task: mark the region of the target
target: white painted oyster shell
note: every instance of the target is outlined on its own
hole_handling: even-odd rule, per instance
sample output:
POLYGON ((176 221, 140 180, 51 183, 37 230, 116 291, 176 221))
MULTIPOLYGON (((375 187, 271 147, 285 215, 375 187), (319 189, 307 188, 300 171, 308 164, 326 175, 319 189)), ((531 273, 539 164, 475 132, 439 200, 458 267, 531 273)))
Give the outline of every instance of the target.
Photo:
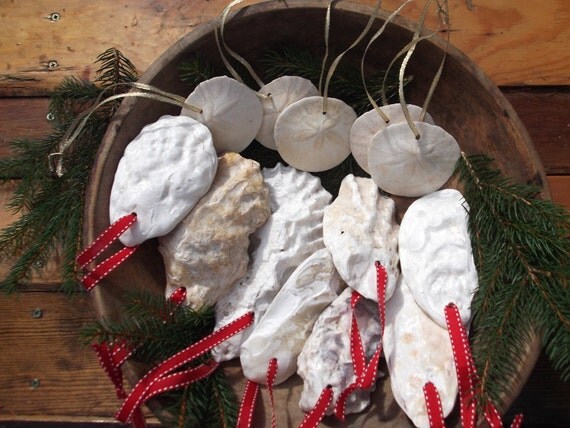
POLYGON ((211 187, 194 208, 169 234, 159 238, 159 250, 164 260, 167 281, 166 290, 167 297, 179 287, 187 287, 186 303, 194 308, 215 304, 234 282, 245 274, 249 260, 248 252, 249 235, 262 225, 270 215, 269 192, 264 182, 258 163, 234 153, 227 153, 218 160, 218 169, 211 187))
MULTIPOLYGON (((317 320, 309 337, 306 342, 298 359, 298 373, 304 382, 300 398, 299 406, 303 411, 308 412, 314 407, 323 389, 329 384, 333 390, 333 399, 325 414, 331 415, 333 411, 335 402, 343 391, 356 380, 350 349, 350 335, 352 319, 351 299, 352 289, 347 287, 321 314, 317 320)), ((377 303, 367 299, 362 299, 355 307, 355 312, 367 361, 371 358, 381 340, 380 331, 380 326, 377 303)), ((358 389, 347 398, 345 414, 362 412, 370 402, 370 390, 358 389)))
POLYGON ((192 118, 181 116, 163 116, 155 122, 145 126, 133 141, 128 144, 116 170, 110 196, 110 223, 114 222, 124 215, 137 213, 137 221, 119 239, 126 246, 135 246, 148 239, 163 235, 171 231, 188 213, 209 188, 216 172, 217 158, 212 142, 210 131, 203 125, 192 118))
POLYGON ((267 96, 261 99, 263 110, 263 117, 261 126, 256 136, 256 140, 266 147, 271 149, 276 150, 274 134, 275 123, 280 113, 291 104, 306 97, 319 95, 319 91, 310 80, 297 76, 281 76, 265 85, 259 90, 259 94, 267 96))
MULTIPOLYGON (((278 164, 275 168, 264 169, 262 173, 269 191, 271 208, 272 213, 265 224, 250 237, 253 253, 245 276, 234 284, 226 295, 222 297, 216 306, 216 328, 223 326, 249 311, 255 311, 255 325, 261 318, 277 293, 296 267, 311 254, 323 248, 322 223, 324 209, 332 197, 322 186, 319 179, 308 173, 278 164)), ((240 345, 252 331, 251 327, 235 335, 212 350, 216 361, 225 361, 239 356, 240 345)))
MULTIPOLYGON (((389 123, 386 123, 375 109, 366 112, 358 117, 351 128, 350 137, 350 147, 353 156, 361 168, 370 174, 368 163, 368 154, 371 142, 374 135, 389 126, 399 123, 405 122, 406 120, 401 104, 397 103, 379 107, 382 112, 389 118, 389 123)), ((418 122, 423 108, 411 104, 407 106, 412 119, 418 122)), ((431 124, 435 124, 432 118, 427 112, 423 121, 431 124)))
POLYGON ((448 331, 438 325, 418 306, 405 282, 401 281, 397 287, 392 298, 386 305, 386 326, 383 338, 384 355, 387 363, 393 396, 402 409, 417 427, 428 428, 429 424, 424 396, 422 388, 429 380, 435 385, 440 395, 443 413, 446 417, 450 413, 454 406, 458 390, 454 359, 448 331))
POLYGON ((459 191, 452 189, 445 189, 423 197, 413 202, 406 212, 401 222, 399 238, 400 258, 402 272, 419 306, 436 322, 442 327, 446 328, 444 309, 448 303, 453 302, 458 307, 464 325, 468 325, 471 315, 470 307, 473 294, 478 284, 478 277, 473 257, 468 226, 468 205, 459 191))
POLYGON ((422 122, 414 122, 421 136, 418 141, 407 122, 392 125, 374 135, 370 145, 368 156, 368 165, 372 179, 380 188, 389 193, 396 195, 412 197, 424 196, 442 187, 452 174, 460 154, 460 147, 454 138, 441 127, 422 122))
POLYGON ((274 381, 275 385, 283 382, 297 371, 297 359, 314 324, 321 312, 338 296, 342 282, 334 267, 331 254, 324 248, 311 255, 297 267, 283 286, 251 334, 241 345, 240 360, 244 375, 248 379, 260 383, 266 383, 266 376, 269 363, 273 358, 277 359, 278 370, 274 381))
POLYGON ((379 261, 386 269, 388 276, 386 288, 386 299, 389 299, 393 292, 400 274, 398 266, 398 235, 399 227, 396 221, 396 206, 393 200, 380 194, 377 187, 370 178, 354 177, 351 173, 342 180, 337 198, 325 209, 323 221, 324 244, 331 252, 336 267, 343 280, 352 288, 356 290, 366 298, 377 301, 377 279, 375 261, 379 261))
POLYGON ((241 152, 252 142, 260 127, 263 115, 263 108, 255 92, 243 84, 226 76, 218 76, 200 83, 187 98, 186 102, 202 109, 200 113, 185 108, 181 109, 181 115, 189 116, 206 125, 212 134, 214 145, 218 154, 228 151, 233 152, 241 152))

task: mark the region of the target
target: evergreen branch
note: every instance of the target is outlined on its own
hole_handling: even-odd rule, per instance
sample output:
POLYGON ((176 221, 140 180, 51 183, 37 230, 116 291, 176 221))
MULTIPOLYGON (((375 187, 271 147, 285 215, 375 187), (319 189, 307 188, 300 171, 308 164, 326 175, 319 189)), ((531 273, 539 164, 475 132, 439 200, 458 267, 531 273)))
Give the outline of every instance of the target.
POLYGON ((564 379, 570 378, 570 294, 568 290, 568 278, 570 274, 570 215, 565 209, 549 201, 537 199, 539 188, 513 183, 502 176, 499 171, 490 168, 491 159, 485 156, 461 156, 456 169, 464 186, 464 194, 469 206, 469 224, 475 260, 479 275, 479 286, 472 303, 474 337, 473 353, 481 378, 480 404, 489 399, 498 402, 501 395, 507 393, 520 365, 524 347, 536 330, 542 333, 547 355, 564 379))
POLYGON ((198 84, 204 81, 221 74, 222 73, 217 73, 211 65, 199 57, 195 56, 189 60, 182 62, 178 69, 180 74, 180 78, 184 83, 188 84, 192 91, 198 84))
POLYGON ((100 63, 100 67, 97 71, 97 77, 94 81, 98 83, 104 88, 127 82, 133 82, 137 80, 138 76, 136 68, 132 62, 117 49, 113 47, 108 49, 97 57, 96 63, 100 63))

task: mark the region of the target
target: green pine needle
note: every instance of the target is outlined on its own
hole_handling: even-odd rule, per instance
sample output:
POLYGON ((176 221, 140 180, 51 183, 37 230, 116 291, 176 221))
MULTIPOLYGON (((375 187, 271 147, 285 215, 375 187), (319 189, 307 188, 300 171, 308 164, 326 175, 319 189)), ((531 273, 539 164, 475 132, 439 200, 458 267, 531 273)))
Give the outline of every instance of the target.
POLYGON ((523 350, 535 332, 542 334, 547 355, 564 380, 570 379, 570 294, 568 284, 570 273, 570 212, 550 201, 537 198, 540 189, 533 186, 517 184, 503 177, 500 172, 490 167, 491 159, 483 155, 471 156, 463 155, 458 162, 457 171, 464 186, 464 196, 469 204, 471 240, 479 276, 479 286, 472 302, 474 339, 473 353, 481 380, 480 404, 489 399, 500 404, 500 396, 507 393, 523 362, 523 350))

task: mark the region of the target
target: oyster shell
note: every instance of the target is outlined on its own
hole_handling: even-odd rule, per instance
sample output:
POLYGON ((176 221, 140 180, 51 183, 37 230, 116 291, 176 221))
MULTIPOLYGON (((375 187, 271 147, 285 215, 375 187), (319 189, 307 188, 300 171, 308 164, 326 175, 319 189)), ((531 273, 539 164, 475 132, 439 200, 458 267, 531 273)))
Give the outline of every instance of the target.
POLYGON ((444 308, 451 301, 457 305, 464 325, 468 325, 471 315, 470 308, 472 297, 478 283, 477 271, 474 263, 468 226, 468 205, 459 191, 452 189, 445 189, 423 197, 413 202, 406 212, 401 222, 399 238, 400 258, 402 272, 419 306, 436 322, 442 327, 446 328, 444 308))
MULTIPOLYGON (((296 267, 311 254, 323 248, 322 223, 324 209, 332 197, 321 185, 319 179, 308 173, 278 164, 275 168, 262 170, 270 196, 271 214, 266 223, 251 236, 253 254, 245 276, 234 284, 229 291, 216 305, 216 328, 223 326, 250 310, 255 312, 255 325, 261 318, 277 293, 296 267)), ((251 327, 235 335, 215 348, 213 354, 217 361, 225 361, 239 356, 239 346, 252 331, 251 327)))
MULTIPOLYGON (((333 392, 333 399, 326 413, 330 415, 333 411, 335 403, 341 392, 356 380, 350 349, 350 336, 352 317, 351 301, 352 289, 347 287, 321 314, 317 320, 309 337, 306 342, 298 359, 298 373, 304 381, 299 404, 303 411, 308 412, 314 407, 323 389, 328 385, 332 386, 333 392)), ((367 299, 362 299, 355 308, 355 312, 367 360, 372 357, 381 339, 377 303, 367 299)), ((359 389, 350 395, 346 402, 345 414, 361 412, 369 405, 371 391, 359 389)))
POLYGON ((323 224, 324 244, 331 252, 336 268, 346 283, 365 297, 377 301, 377 293, 375 261, 379 261, 387 269, 388 279, 386 290, 386 300, 391 297, 399 276, 398 235, 399 227, 395 217, 396 206, 392 199, 382 196, 371 179, 359 177, 355 177, 351 174, 346 176, 342 181, 338 196, 325 210, 323 224))
POLYGON ((433 321, 417 304, 403 279, 396 289, 392 298, 386 305, 386 326, 383 338, 383 344, 393 396, 402 409, 417 427, 430 427, 422 388, 429 380, 435 385, 440 395, 443 413, 446 417, 453 408, 458 390, 454 359, 448 332, 433 321))
POLYGON ((264 183, 258 163, 234 153, 227 153, 219 159, 217 172, 209 191, 203 196, 195 207, 173 231, 159 239, 159 250, 164 259, 167 281, 166 292, 167 296, 179 287, 183 286, 187 288, 186 302, 194 308, 215 304, 233 283, 245 274, 249 259, 247 251, 249 244, 249 235, 262 225, 270 215, 269 192, 264 183))
POLYGON ((122 216, 133 213, 137 213, 137 221, 118 238, 126 246, 135 246, 148 239, 163 235, 169 232, 183 219, 210 187, 217 168, 217 158, 213 145, 211 133, 206 127, 192 118, 181 116, 163 116, 155 122, 145 126, 133 141, 127 145, 116 171, 110 195, 110 223, 114 222, 122 216))
POLYGON ((248 379, 260 383, 265 383, 268 365, 273 358, 277 359, 278 368, 274 383, 276 385, 284 381, 297 371, 297 358, 319 315, 337 296, 340 291, 342 282, 334 267, 331 255, 325 247, 311 255, 298 266, 283 286, 251 334, 241 345, 240 360, 244 375, 248 379))

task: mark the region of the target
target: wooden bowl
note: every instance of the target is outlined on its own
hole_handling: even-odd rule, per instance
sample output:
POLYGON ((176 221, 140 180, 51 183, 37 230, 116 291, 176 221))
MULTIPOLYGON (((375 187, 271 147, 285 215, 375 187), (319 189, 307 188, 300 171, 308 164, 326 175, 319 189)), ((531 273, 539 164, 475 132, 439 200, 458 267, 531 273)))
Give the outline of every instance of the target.
MULTIPOLYGON (((517 181, 542 186, 546 197, 549 193, 545 174, 528 134, 511 106, 498 89, 473 62, 457 50, 435 37, 418 45, 406 72, 415 77, 408 90, 407 101, 421 106, 446 48, 447 61, 429 110, 435 121, 455 137, 466 153, 485 153, 494 158, 498 168, 517 181)), ((323 54, 323 34, 325 10, 323 2, 311 0, 260 3, 238 11, 226 26, 226 40, 258 70, 262 69, 259 60, 265 49, 288 44, 310 49, 321 58, 323 54)), ((108 129, 99 151, 86 197, 84 243, 92 242, 109 224, 109 196, 116 168, 126 146, 138 133, 144 125, 154 121, 164 114, 179 114, 180 108, 153 101, 132 98, 125 100, 108 129)), ((126 290, 132 287, 141 287, 162 293, 165 285, 164 267, 155 240, 150 240, 125 264, 115 271, 91 293, 99 317, 120 318, 120 303, 126 290)), ((189 89, 180 81, 178 66, 196 53, 215 66, 222 65, 215 42, 214 32, 217 22, 212 22, 198 27, 167 50, 148 70, 140 80, 164 90, 187 97, 189 89)), ((371 9, 362 5, 342 2, 335 6, 332 16, 331 46, 339 52, 349 46, 365 26, 371 9)), ((380 421, 391 426, 410 426, 410 423, 393 399, 388 381, 380 381, 369 412, 349 417, 345 426, 377 426, 380 421)), ((411 38, 415 24, 399 18, 394 20, 368 53, 367 60, 370 70, 381 70, 411 38)), ((275 393, 278 410, 278 426, 289 426, 302 421, 302 413, 298 408, 301 380, 296 377, 277 387, 275 393)), ((504 403, 503 411, 511 404, 526 380, 536 361, 540 346, 538 338, 528 345, 520 373, 504 403)), ((226 366, 240 397, 245 383, 236 362, 226 366)), ((362 47, 352 50, 344 59, 359 66, 362 51, 362 47)), ((259 426, 271 420, 266 417, 269 402, 265 401, 263 408, 256 413, 259 426)), ((410 203, 410 199, 397 198, 400 216, 410 203)), ((139 374, 131 370, 130 381, 135 382, 139 374)), ((386 14, 381 14, 375 28, 379 27, 386 14)), ((333 420, 326 424, 337 425, 333 420)))

